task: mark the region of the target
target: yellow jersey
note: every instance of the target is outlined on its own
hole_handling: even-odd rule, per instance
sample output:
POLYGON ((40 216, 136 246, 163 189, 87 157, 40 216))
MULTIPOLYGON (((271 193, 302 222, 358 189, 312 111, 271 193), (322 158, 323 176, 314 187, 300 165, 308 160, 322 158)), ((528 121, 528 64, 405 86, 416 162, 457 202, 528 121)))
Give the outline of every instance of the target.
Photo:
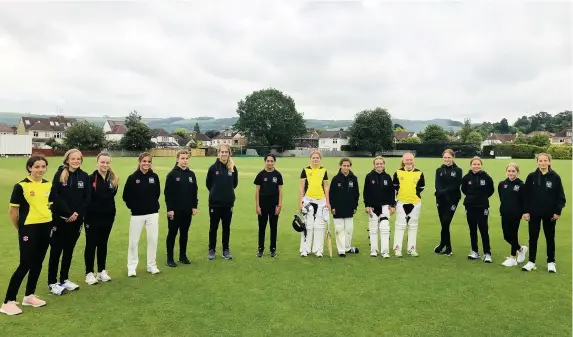
POLYGON ((52 213, 50 209, 52 202, 51 193, 52 183, 44 179, 38 182, 33 181, 30 177, 27 177, 15 185, 10 200, 10 206, 19 208, 18 224, 21 226, 25 225, 47 223, 52 221, 52 213))
POLYGON ((397 201, 407 204, 417 204, 421 199, 421 193, 424 189, 425 185, 425 179, 423 173, 415 167, 411 172, 403 168, 402 168, 395 172, 393 179, 393 183, 396 191, 397 191, 397 201))
POLYGON ((324 181, 328 181, 328 177, 326 169, 322 167, 316 168, 312 168, 309 166, 302 170, 300 178, 305 181, 305 195, 310 198, 315 199, 321 199, 325 198, 324 181))

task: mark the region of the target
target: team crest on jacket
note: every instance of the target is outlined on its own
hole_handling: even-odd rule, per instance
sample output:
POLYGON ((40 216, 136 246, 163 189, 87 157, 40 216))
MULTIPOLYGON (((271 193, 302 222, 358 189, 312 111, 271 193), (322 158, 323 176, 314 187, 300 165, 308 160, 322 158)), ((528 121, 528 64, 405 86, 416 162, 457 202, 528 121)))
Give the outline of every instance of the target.
POLYGON ((78 188, 84 188, 84 182, 82 181, 78 181, 78 188))
POLYGON ((228 176, 232 176, 232 173, 234 172, 229 171, 228 174, 228 176))
POLYGON ((472 182, 470 181, 468 181, 468 185, 472 185, 472 182))
POLYGON ((152 184, 155 182, 154 177, 150 177, 149 179, 149 183, 152 184))
POLYGON ((515 191, 519 191, 520 190, 520 186, 519 185, 515 185, 517 186, 514 186, 513 190, 515 191))
POLYGON ((109 184, 109 188, 112 189, 113 189, 113 186, 111 182, 109 184))
POLYGON ((189 182, 192 183, 193 183, 193 178, 191 177, 189 177, 189 182))
POLYGON ((504 188, 507 188, 509 186, 506 184, 504 184, 504 188))
POLYGON ((62 182, 62 186, 65 186, 63 187, 67 186, 67 181, 63 181, 65 182, 62 182))
POLYGON ((340 183, 337 184, 338 187, 342 187, 342 184, 340 183))
POLYGON ((452 171, 451 174, 452 177, 456 177, 456 172, 454 171, 452 171))
POLYGON ((350 188, 354 187, 353 181, 350 181, 349 183, 349 187, 352 187, 350 188))
POLYGON ((35 191, 31 190, 33 191, 30 191, 30 196, 33 197, 35 196, 35 191))
POLYGON ((137 184, 141 183, 140 182, 139 178, 138 180, 137 178, 135 182, 137 183, 135 184, 137 184))
POLYGON ((483 180, 480 180, 480 184, 481 186, 485 186, 485 180, 481 179, 483 180))
POLYGON ((266 176, 264 179, 263 177, 263 181, 266 182, 267 180, 266 176))
POLYGON ((180 179, 179 177, 176 177, 176 180, 177 182, 181 180, 180 179))
POLYGON ((277 183, 278 181, 277 177, 273 177, 272 179, 273 183, 277 183))
POLYGON ((547 181, 546 183, 546 187, 548 188, 552 188, 552 182, 551 181, 547 181))
POLYGON ((216 171, 215 174, 218 175, 219 175, 219 171, 216 171))
POLYGON ((376 183, 375 180, 372 180, 372 184, 375 184, 376 183))
POLYGON ((388 181, 386 180, 384 180, 384 186, 387 186, 388 185, 388 181))

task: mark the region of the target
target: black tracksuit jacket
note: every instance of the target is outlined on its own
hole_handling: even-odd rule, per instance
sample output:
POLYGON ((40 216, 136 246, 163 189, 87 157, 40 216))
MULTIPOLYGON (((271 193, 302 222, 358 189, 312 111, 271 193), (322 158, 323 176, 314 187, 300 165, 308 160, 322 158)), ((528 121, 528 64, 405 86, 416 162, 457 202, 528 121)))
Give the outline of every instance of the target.
POLYGON ((154 173, 152 169, 148 170, 145 174, 139 169, 138 169, 127 178, 123 192, 123 199, 133 216, 147 215, 156 213, 160 210, 159 199, 161 193, 159 177, 154 173))
POLYGON ((109 178, 109 173, 104 177, 99 174, 98 170, 96 170, 90 175, 91 187, 91 200, 87 207, 86 219, 105 219, 114 218, 116 214, 115 196, 116 196, 118 189, 114 188, 109 178))
POLYGON ((339 170, 338 174, 332 178, 329 191, 329 200, 331 209, 335 210, 335 214, 333 214, 333 218, 352 218, 358 206, 359 199, 360 195, 358 182, 357 178, 351 170, 347 176, 346 176, 339 170))
POLYGON ((392 177, 384 171, 378 174, 374 169, 366 175, 363 190, 363 198, 365 206, 373 208, 388 205, 395 208, 396 202, 396 192, 393 183, 392 177))
POLYGON ((238 184, 238 171, 236 165, 233 172, 229 172, 226 165, 222 163, 218 158, 215 163, 209 167, 206 179, 206 186, 209 191, 209 206, 219 208, 230 208, 234 206, 235 198, 235 194, 234 190, 238 184))
POLYGON ((498 193, 500 200, 500 212, 501 216, 515 218, 520 218, 524 214, 523 210, 524 200, 523 198, 524 194, 523 181, 518 178, 512 181, 508 178, 498 184, 498 193))
POLYGON ((64 168, 65 167, 60 166, 54 176, 52 183, 52 189, 51 191, 55 197, 54 203, 52 205, 52 211, 54 215, 61 217, 69 218, 75 211, 80 218, 84 218, 86 214, 86 209, 90 202, 91 196, 91 192, 90 179, 87 173, 79 168, 69 174, 67 181, 63 183, 59 181, 64 168))
POLYGON ((198 207, 198 189, 197 180, 194 172, 188 168, 184 169, 176 165, 168 174, 166 178, 164 194, 167 211, 181 211, 189 213, 198 207))
POLYGON ((436 169, 435 182, 435 196, 438 203, 444 202, 453 205, 457 205, 461 197, 460 187, 462 183, 463 175, 462 169, 458 167, 454 162, 450 167, 444 164, 440 167, 436 169))
POLYGON ((471 170, 463 177, 461 189, 465 196, 463 205, 466 207, 477 208, 481 208, 485 209, 489 208, 489 198, 494 194, 494 183, 491 177, 484 170, 474 173, 471 170))
POLYGON ((550 169, 545 175, 538 169, 528 175, 524 185, 525 189, 524 194, 524 213, 528 213, 533 216, 547 217, 551 217, 555 214, 560 215, 566 203, 566 199, 562 182, 560 177, 556 172, 550 169))

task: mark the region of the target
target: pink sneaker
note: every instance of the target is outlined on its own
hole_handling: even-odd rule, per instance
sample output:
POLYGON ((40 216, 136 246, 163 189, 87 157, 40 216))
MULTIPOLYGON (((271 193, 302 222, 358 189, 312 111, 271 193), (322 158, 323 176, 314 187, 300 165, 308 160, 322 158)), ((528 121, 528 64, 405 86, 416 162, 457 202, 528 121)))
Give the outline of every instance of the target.
POLYGON ((25 306, 31 306, 36 308, 39 307, 46 305, 46 302, 42 300, 40 300, 37 296, 32 294, 33 295, 26 296, 23 298, 22 305, 25 306))
POLYGON ((17 306, 17 302, 13 301, 9 301, 8 303, 4 303, 1 307, 0 309, 0 313, 2 313, 6 314, 10 316, 13 315, 17 315, 22 313, 22 310, 17 306))

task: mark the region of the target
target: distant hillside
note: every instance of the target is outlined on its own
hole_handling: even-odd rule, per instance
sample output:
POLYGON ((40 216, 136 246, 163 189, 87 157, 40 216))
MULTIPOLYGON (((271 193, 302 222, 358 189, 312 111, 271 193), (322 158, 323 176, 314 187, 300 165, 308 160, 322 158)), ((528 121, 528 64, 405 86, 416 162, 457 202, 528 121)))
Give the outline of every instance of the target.
MULTIPOLYGON (((224 118, 201 117, 188 119, 180 117, 170 117, 168 118, 144 118, 143 121, 152 128, 162 128, 168 131, 172 131, 177 128, 193 129, 195 123, 199 123, 201 131, 224 129, 230 127, 237 121, 238 117, 224 118)), ((419 120, 415 120, 393 119, 394 123, 402 125, 406 130, 418 132, 424 130, 429 124, 437 124, 448 130, 458 130, 463 124, 462 122, 445 119, 419 120)), ((328 120, 306 119, 306 127, 326 130, 327 129, 347 128, 352 124, 352 120, 328 120)), ((10 125, 17 125, 22 114, 5 112, 0 112, 0 123, 4 123, 10 125)), ((95 117, 67 116, 89 121, 90 122, 102 125, 107 119, 118 120, 124 119, 124 117, 95 117)), ((37 116, 41 117, 42 115, 31 114, 30 116, 37 116)))

